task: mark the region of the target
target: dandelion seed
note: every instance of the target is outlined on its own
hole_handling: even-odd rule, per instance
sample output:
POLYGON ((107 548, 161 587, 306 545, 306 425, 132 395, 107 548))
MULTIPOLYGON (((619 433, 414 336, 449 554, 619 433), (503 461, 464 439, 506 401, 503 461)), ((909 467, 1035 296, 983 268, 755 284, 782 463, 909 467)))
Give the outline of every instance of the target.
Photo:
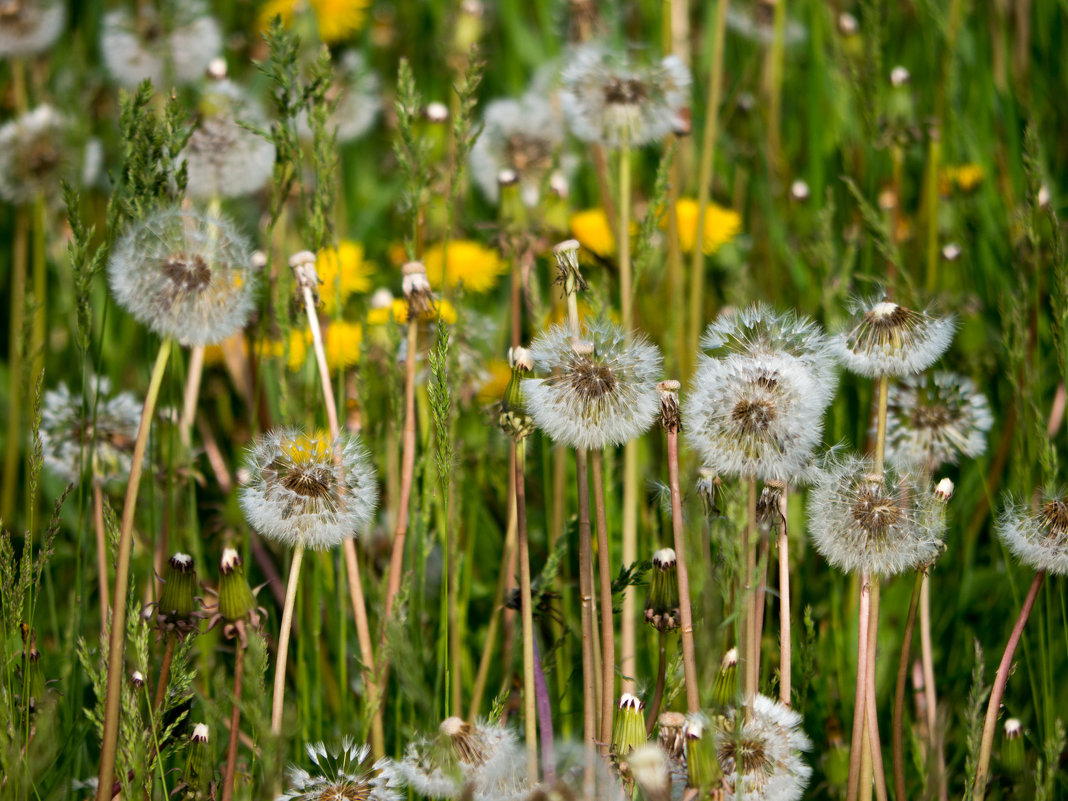
POLYGON ((631 776, 647 801, 668 801, 671 797, 671 778, 667 754, 657 744, 646 743, 636 747, 627 756, 627 767, 631 776))
POLYGON ((48 105, 42 105, 0 126, 0 197, 14 204, 28 203, 41 194, 52 195, 59 187, 61 177, 70 172, 71 162, 70 156, 69 127, 64 117, 48 105))
POLYGON ((139 321, 161 336, 172 336, 184 345, 205 345, 222 341, 244 326, 253 308, 254 271, 250 270, 251 252, 248 244, 229 223, 214 217, 180 209, 164 209, 133 225, 116 244, 108 265, 109 284, 118 302, 139 321))
POLYGON ((619 56, 597 45, 587 45, 574 52, 572 62, 563 70, 562 79, 564 87, 560 94, 560 101, 573 133, 580 139, 618 148, 624 141, 631 146, 640 146, 661 140, 681 125, 681 110, 689 104, 690 72, 677 56, 668 56, 657 65, 636 69, 619 56))
POLYGON ((955 373, 940 371, 933 374, 904 378, 890 388, 887 408, 886 459, 899 467, 923 467, 932 473, 944 464, 956 464, 961 457, 975 458, 986 450, 986 435, 994 421, 987 401, 971 379, 955 373))
POLYGON ((1068 575, 1068 500, 1064 493, 1047 493, 1037 513, 1030 510, 1028 506, 1009 503, 998 518, 996 529, 998 535, 1010 551, 1022 562, 1038 571, 1044 571, 1057 575, 1068 575))
POLYGON ((872 379, 883 375, 896 376, 911 375, 925 370, 939 358, 949 346, 955 330, 955 320, 951 317, 934 317, 923 311, 914 311, 887 300, 855 301, 852 308, 854 320, 850 329, 831 338, 832 347, 843 365, 852 372, 872 379))
POLYGON ((354 537, 371 523, 378 500, 378 491, 373 464, 358 438, 343 434, 333 443, 327 434, 310 434, 287 428, 274 430, 256 440, 249 452, 250 481, 241 489, 240 503, 250 525, 262 535, 290 546, 299 546, 319 550, 335 547, 346 539, 354 537), (340 464, 335 464, 334 455, 335 447, 340 454, 340 464))
POLYGON ((51 47, 62 31, 66 20, 66 4, 57 0, 6 0, 0 7, 0 58, 22 58, 44 52, 51 47))
POLYGON ((811 748, 811 742, 801 728, 801 715, 782 704, 758 693, 751 703, 740 710, 730 710, 715 735, 716 751, 728 788, 727 799, 744 798, 754 801, 795 801, 801 797, 811 775, 811 768, 804 763, 801 753, 811 748))
POLYGON ((866 457, 847 457, 829 465, 809 496, 809 527, 816 547, 829 563, 848 573, 863 571, 886 576, 917 569, 934 561, 941 554, 944 531, 943 506, 933 493, 917 484, 907 475, 889 469, 882 475, 876 474, 873 459, 866 457))
POLYGON ((307 755, 314 766, 314 773, 292 764, 287 771, 289 786, 286 792, 277 797, 275 801, 400 801, 403 797, 397 789, 399 784, 393 763, 385 758, 369 763, 370 746, 358 745, 350 738, 344 738, 338 750, 328 749, 323 742, 306 746, 307 755))
POLYGON ((607 322, 595 322, 586 324, 583 341, 575 343, 566 327, 554 326, 532 343, 530 350, 538 370, 552 375, 543 379, 527 379, 523 386, 527 407, 535 422, 550 438, 575 448, 596 449, 622 444, 638 436, 652 426, 659 411, 659 393, 656 386, 662 369, 659 349, 640 336, 627 343, 623 330, 607 322))

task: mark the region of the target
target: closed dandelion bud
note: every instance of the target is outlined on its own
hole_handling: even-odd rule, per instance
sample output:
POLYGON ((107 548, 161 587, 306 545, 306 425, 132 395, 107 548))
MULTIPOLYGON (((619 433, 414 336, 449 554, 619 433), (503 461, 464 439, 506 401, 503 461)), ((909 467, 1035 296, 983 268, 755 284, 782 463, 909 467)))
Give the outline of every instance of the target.
POLYGON ((678 393, 681 384, 675 380, 661 381, 657 386, 660 398, 660 410, 659 421, 664 430, 670 432, 678 432, 681 428, 678 393))
POLYGON ((136 670, 131 673, 130 680, 134 689, 138 691, 143 688, 145 681, 144 674, 140 671, 136 670))
POLYGON ((737 670, 738 660, 738 653, 736 648, 732 648, 725 653, 722 659, 720 669, 715 679, 713 687, 713 703, 716 708, 722 708, 734 703, 738 690, 737 670))
POLYGON ((951 479, 947 477, 940 480, 936 486, 934 492, 936 498, 940 501, 944 503, 948 502, 954 493, 955 486, 951 479))
POLYGON ((185 801, 205 801, 212 797, 213 761, 210 751, 208 725, 199 722, 194 727, 188 746, 188 756, 180 787, 180 797, 185 801))
POLYGON ((220 561, 220 575, 217 610, 211 619, 209 629, 222 622, 224 635, 229 638, 237 637, 244 648, 247 644, 247 626, 258 628, 266 614, 265 610, 257 606, 255 597, 244 575, 243 562, 237 551, 232 548, 226 548, 220 561))
POLYGON ((511 376, 501 403, 498 424, 514 440, 519 441, 530 435, 535 429, 533 419, 526 411, 523 400, 522 385, 523 377, 533 369, 533 360, 529 350, 521 347, 509 350, 509 359, 511 366, 511 376))
POLYGON ((670 757, 678 760, 685 756, 685 729, 687 721, 685 715, 678 712, 669 711, 661 713, 658 719, 658 743, 670 757))
POLYGON ((1015 718, 1010 718, 1005 721, 1003 728, 1004 738, 1001 751, 1002 766, 1007 773, 1016 774, 1023 770, 1025 758, 1025 749, 1022 724, 1020 720, 1015 718))
POLYGON ((676 554, 673 549, 665 548, 655 552, 652 558, 652 568, 649 594, 645 609, 645 617, 647 622, 659 631, 668 631, 676 629, 679 625, 679 591, 676 554))
POLYGON ((614 755, 621 758, 629 754, 633 750, 647 741, 643 711, 645 705, 638 697, 625 692, 620 698, 618 704, 618 712, 614 721, 611 748, 614 755))
POLYGON ((163 632, 172 631, 182 637, 197 628, 198 613, 196 596, 197 584, 197 576, 191 555, 176 552, 168 561, 164 574, 162 591, 159 600, 156 604, 154 617, 157 628, 162 636, 163 632))
POLYGON ((910 89, 910 72, 904 67, 899 65, 892 69, 890 75, 891 90, 889 94, 887 111, 890 119, 896 121, 906 121, 911 119, 913 115, 913 101, 910 89))
POLYGON ((522 229, 526 221, 526 209, 520 195, 519 175, 514 169, 507 168, 499 171, 497 175, 497 181, 499 188, 499 197, 500 201, 499 210, 501 221, 513 231, 522 229))
POLYGON ((717 761, 713 744, 713 738, 708 719, 703 713, 699 712, 688 716, 685 731, 687 779, 687 787, 703 790, 708 790, 719 785, 723 775, 717 761))

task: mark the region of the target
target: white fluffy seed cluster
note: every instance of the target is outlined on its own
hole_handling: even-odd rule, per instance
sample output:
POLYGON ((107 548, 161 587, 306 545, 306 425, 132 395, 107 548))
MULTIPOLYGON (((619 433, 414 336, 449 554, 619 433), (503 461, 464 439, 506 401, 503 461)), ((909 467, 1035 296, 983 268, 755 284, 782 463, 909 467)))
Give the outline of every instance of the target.
POLYGON ((66 3, 58 0, 23 0, 18 2, 4 4, 3 13, 0 17, 0 58, 33 56, 48 49, 62 32, 66 19, 66 3))
POLYGON ((66 483, 78 483, 83 468, 92 475, 92 479, 103 484, 128 479, 132 460, 132 453, 142 411, 141 403, 130 392, 122 392, 112 397, 110 382, 105 376, 90 380, 90 393, 83 405, 83 396, 71 393, 64 382, 44 394, 40 433, 44 466, 66 483), (83 413, 83 406, 91 416, 87 419, 83 413))
POLYGON ((368 745, 358 745, 350 738, 346 737, 338 750, 328 749, 322 742, 306 746, 307 755, 316 770, 312 772, 298 766, 290 766, 287 772, 289 786, 284 794, 277 796, 276 801, 321 801, 325 799, 359 799, 363 801, 402 801, 394 765, 389 759, 381 759, 371 764, 365 764, 371 749, 368 745))
POLYGON ((470 151, 469 162, 472 177, 486 199, 492 203, 498 202, 500 195, 499 178, 503 170, 513 171, 519 183, 519 191, 524 204, 532 207, 538 203, 545 178, 554 167, 564 139, 564 127, 562 117, 545 96, 533 91, 517 99, 500 99, 488 104, 483 115, 483 131, 470 151))
MULTIPOLYGON (((336 101, 336 105, 327 122, 327 132, 336 136, 337 143, 345 143, 354 141, 369 131, 378 117, 382 107, 379 78, 369 67, 363 54, 356 50, 348 50, 338 59, 334 83, 327 97, 336 101)), ((306 110, 301 110, 297 118, 298 136, 307 141, 311 140, 312 133, 306 110)))
POLYGON ((795 801, 801 797, 811 775, 811 769, 803 760, 802 753, 811 749, 811 742, 801 728, 802 716, 788 707, 763 695, 756 695, 751 704, 740 710, 730 709, 715 735, 715 748, 728 790, 726 797, 729 801, 743 797, 752 801, 795 801))
POLYGON ((950 346, 956 327, 955 317, 934 317, 924 311, 914 311, 884 299, 855 300, 850 308, 854 318, 848 329, 831 338, 831 343, 835 353, 845 367, 852 372, 870 378, 913 375, 930 367, 950 346))
POLYGON ((252 258, 250 245, 229 222, 193 211, 171 208, 158 211, 132 226, 115 245, 108 266, 109 285, 117 301, 139 321, 161 336, 172 336, 184 345, 206 345, 220 342, 244 326, 254 306, 253 293, 256 274, 250 267, 252 258))
POLYGON ((562 73, 563 88, 560 94, 560 101, 571 130, 578 139, 617 148, 625 141, 636 147, 658 141, 685 124, 683 111, 689 104, 690 72, 680 58, 670 55, 651 67, 635 67, 627 63, 626 59, 598 44, 590 44, 577 49, 562 73))
MULTIPOLYGON (((728 7, 726 14, 726 24, 729 30, 741 38, 768 48, 775 40, 774 3, 769 3, 759 0, 746 5, 733 4, 728 7)), ((808 29, 798 21, 787 18, 783 26, 783 43, 787 48, 804 43, 808 38, 808 29)))
POLYGON ((325 434, 308 434, 292 427, 272 430, 256 440, 248 452, 249 481, 240 491, 239 501, 249 524, 262 535, 291 547, 298 545, 315 550, 332 548, 357 535, 373 521, 378 499, 376 475, 368 453, 356 436, 343 434, 334 442, 325 434), (340 466, 335 461, 335 448, 340 454, 340 466))
POLYGON ((866 571, 876 575, 887 576, 919 568, 935 560, 941 552, 945 529, 944 508, 933 493, 913 480, 909 475, 888 469, 882 477, 875 474, 875 465, 870 457, 847 456, 827 465, 810 494, 808 506, 809 529, 816 547, 828 562, 847 573, 866 571))
POLYGON ((628 343, 622 329, 608 322, 594 322, 586 325, 581 342, 575 342, 565 326, 554 326, 535 340, 530 347, 537 371, 548 374, 546 378, 524 380, 523 390, 526 406, 536 425, 552 439, 572 447, 591 450, 622 444, 640 435, 653 425, 659 410, 657 383, 662 375, 660 349, 638 335, 628 343))
POLYGON ((906 377, 890 387, 888 401, 886 439, 886 458, 890 463, 903 468, 919 467, 931 472, 946 464, 956 464, 961 457, 976 458, 986 450, 988 432, 993 424, 993 417, 988 401, 970 378, 953 372, 938 371, 930 375, 906 377))
POLYGON ((1009 503, 998 517, 996 528, 997 533, 1008 549, 1023 563, 1038 571, 1045 571, 1057 575, 1068 575, 1068 502, 1064 493, 1047 494, 1037 514, 1032 512, 1027 504, 1009 503))
POLYGON ((163 29, 163 19, 154 4, 138 3, 136 13, 120 8, 106 13, 102 22, 100 48, 104 63, 113 80, 121 86, 132 88, 147 79, 158 88, 165 88, 169 83, 188 84, 200 81, 210 63, 222 51, 222 35, 216 20, 207 13, 203 3, 195 0, 168 3, 166 18, 170 27, 169 31, 163 29))
POLYGON ((27 203, 42 193, 52 195, 59 187, 59 179, 70 163, 68 135, 69 131, 65 118, 51 106, 41 105, 0 126, 0 198, 15 204, 27 203))

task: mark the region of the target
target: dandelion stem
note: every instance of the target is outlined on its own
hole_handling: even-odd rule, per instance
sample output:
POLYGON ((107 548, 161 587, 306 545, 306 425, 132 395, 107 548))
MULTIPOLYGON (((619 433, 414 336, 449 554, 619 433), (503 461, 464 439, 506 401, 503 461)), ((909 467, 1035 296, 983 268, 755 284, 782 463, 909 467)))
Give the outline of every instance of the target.
POLYGON ((305 546, 299 543, 294 548, 291 564, 285 602, 280 627, 276 658, 271 720, 271 733, 277 736, 281 734, 288 650, 294 607, 299 581, 300 570, 305 546))
POLYGON ((894 705, 892 723, 892 765, 896 801, 906 801, 903 744, 904 708, 907 673, 921 587, 924 581, 926 571, 922 569, 917 571, 910 599, 910 603, 905 625, 895 687, 894 705))
POLYGON ((203 371, 205 347, 199 344, 191 349, 179 428, 180 441, 187 450, 191 444, 191 429, 195 418, 201 380, 203 371))
POLYGON ((743 578, 743 596, 746 610, 743 628, 745 635, 744 662, 744 696, 747 703, 751 703, 758 691, 759 677, 758 657, 759 651, 756 628, 756 595, 752 583, 756 571, 757 531, 757 508, 758 491, 756 478, 749 478, 748 483, 747 520, 743 540, 743 547, 745 554, 745 572, 743 578))
POLYGON ((945 756, 937 725, 937 698, 936 693, 931 632, 930 579, 926 572, 923 576, 919 602, 921 661, 924 678, 924 693, 926 705, 927 725, 929 744, 929 763, 934 769, 933 786, 938 787, 939 797, 944 799, 948 792, 945 774, 945 756))
POLYGON ((233 692, 229 737, 222 793, 222 801, 231 801, 233 795, 236 770, 236 763, 240 731, 240 707, 242 690, 244 655, 244 647, 238 638, 235 658, 233 692))
MULTIPOLYGON (((684 676, 688 713, 698 713, 700 704, 693 630, 693 624, 684 529, 683 525, 681 492, 679 474, 678 435, 678 424, 668 426, 667 433, 669 485, 671 502, 673 541, 676 558, 679 590, 680 636, 683 655, 684 676)), ((664 641, 661 633, 659 672, 664 669, 664 641)), ((656 721, 656 714, 650 714, 650 721, 656 721)), ((662 690, 660 686, 661 676, 658 674, 658 688, 662 690)))
POLYGON ((583 727, 586 758, 587 781, 591 781, 597 734, 596 719, 597 682, 594 670, 593 635, 593 604, 591 534, 589 503, 589 487, 587 450, 576 447, 576 483, 578 503, 579 564, 580 582, 582 645, 583 700, 584 709, 583 727))
POLYGON ((603 477, 603 450, 593 450, 591 456, 592 476, 598 548, 598 565, 601 613, 602 669, 601 713, 599 738, 605 754, 611 741, 615 694, 615 652, 612 592, 612 582, 603 477))
POLYGON ((103 512, 103 490, 99 481, 94 479, 92 483, 93 491, 93 518, 96 537, 98 576, 100 599, 101 631, 106 630, 108 613, 110 608, 108 566, 109 562, 105 526, 103 512))
POLYGON ((874 459, 875 473, 882 476, 885 462, 885 447, 888 399, 889 379, 888 375, 881 375, 877 380, 878 405, 877 410, 877 424, 874 459))
POLYGON ((998 668, 990 696, 984 724, 974 784, 973 797, 975 801, 983 801, 985 794, 994 736, 1001 702, 1011 669, 1015 652, 1045 576, 1045 571, 1041 570, 1036 573, 1024 602, 1007 644, 998 668))
POLYGON ((528 775, 533 780, 537 775, 537 714, 535 690, 534 639, 532 605, 530 559, 527 532, 525 489, 525 458, 526 446, 524 438, 515 443, 515 503, 517 524, 523 649, 524 683, 524 717, 528 775))
POLYGON ((543 781, 550 783, 555 780, 555 756, 553 727, 551 715, 551 703, 536 637, 532 638, 533 645, 535 672, 535 689, 537 704, 537 714, 540 733, 542 752, 542 765, 543 781))
MULTIPOLYGON (((638 441, 630 440, 624 446, 623 505, 622 530, 622 561, 624 565, 631 565, 637 560, 638 486, 638 441)), ((621 632, 621 669, 624 677, 632 677, 636 674, 635 646, 636 640, 635 587, 628 586, 623 588, 621 632)), ((626 684, 633 684, 630 680, 624 679, 626 684)))
POLYGON ((792 703, 792 654, 791 635, 792 631, 790 589, 789 544, 787 515, 788 507, 788 486, 783 485, 779 501, 780 527, 778 537, 780 616, 780 702, 789 707, 792 703))
POLYGON ((880 801, 887 801, 888 797, 878 724, 875 677, 880 594, 879 576, 872 576, 872 580, 867 641, 868 653, 866 683, 866 708, 865 712, 876 798, 880 801))
POLYGON ((653 696, 648 709, 646 724, 646 732, 649 737, 655 727, 660 712, 666 680, 666 631, 661 629, 658 634, 658 662, 656 682, 653 696))
POLYGON ((856 681, 853 724, 850 753, 850 758, 847 788, 847 801, 856 801, 860 782, 861 764, 861 754, 865 738, 864 724, 866 695, 865 690, 865 679, 867 672, 868 649, 867 645, 868 621, 870 610, 870 589, 871 583, 869 574, 865 570, 861 576, 858 621, 857 671, 856 681))
POLYGON ((162 342, 154 365, 146 395, 132 456, 130 474, 125 497, 120 529, 109 643, 108 671, 100 765, 98 775, 97 801, 110 801, 114 777, 121 699, 121 683, 123 679, 123 654, 125 639, 126 611, 134 517, 148 438, 166 366, 172 345, 172 339, 168 337, 162 342))
MULTIPOLYGON (((9 391, 10 395, 5 442, 3 486, 0 498, 0 519, 7 521, 13 520, 19 468, 19 450, 21 435, 23 358, 25 345, 22 337, 25 317, 29 223, 28 211, 20 206, 16 211, 12 253, 9 342, 9 391)), ((21 60, 15 59, 14 64, 21 65, 21 60)))
POLYGON ((159 710, 164 699, 169 678, 169 673, 177 637, 172 633, 168 633, 164 653, 161 662, 160 671, 153 703, 153 711, 159 710))

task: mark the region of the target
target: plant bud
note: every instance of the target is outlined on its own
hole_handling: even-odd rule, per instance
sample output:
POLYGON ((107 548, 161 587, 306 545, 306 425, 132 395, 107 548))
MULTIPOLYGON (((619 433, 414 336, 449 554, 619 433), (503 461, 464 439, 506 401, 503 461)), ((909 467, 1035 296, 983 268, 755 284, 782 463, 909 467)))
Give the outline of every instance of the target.
POLYGON ((714 682, 713 691, 713 704, 718 710, 735 703, 738 688, 737 670, 738 660, 738 653, 736 648, 732 648, 725 653, 722 659, 720 669, 714 682))
POLYGON ((1012 774, 1017 774, 1023 769, 1025 760, 1025 747, 1021 720, 1014 718, 1009 718, 1004 722, 1003 729, 1004 737, 1001 750, 1002 765, 1006 772, 1012 774))
POLYGON ((212 797, 213 759, 210 753, 209 730, 206 724, 198 723, 194 727, 187 749, 188 756, 180 787, 180 797, 185 801, 206 801, 212 797))
POLYGON ((702 791, 708 791, 720 783, 722 775, 715 753, 712 733, 708 719, 702 712, 688 716, 685 732, 686 746, 687 786, 702 791))
POLYGON ((669 631, 678 628, 680 615, 679 608, 679 591, 676 555, 674 549, 666 548, 655 552, 652 559, 652 569, 649 587, 649 594, 645 609, 645 617, 647 622, 659 631, 669 631))
POLYGON ((511 376, 501 403, 498 425, 517 442, 533 433, 535 426, 533 419, 527 412, 523 400, 521 387, 523 378, 533 367, 533 362, 529 351, 524 348, 516 348, 509 351, 509 360, 511 364, 511 376))
POLYGON ((623 693, 618 703, 618 712, 614 722, 611 749, 616 758, 623 758, 636 748, 647 741, 645 723, 643 712, 645 705, 640 699, 630 693, 623 693))

